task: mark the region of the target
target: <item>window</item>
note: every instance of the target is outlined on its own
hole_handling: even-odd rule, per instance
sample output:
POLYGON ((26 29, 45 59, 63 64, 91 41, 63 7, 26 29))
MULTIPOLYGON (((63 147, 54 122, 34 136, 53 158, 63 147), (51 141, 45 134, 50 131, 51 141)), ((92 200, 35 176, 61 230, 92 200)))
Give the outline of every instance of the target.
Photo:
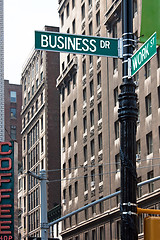
MULTIPOLYGON (((103 213, 104 211, 104 202, 102 200, 99 204, 99 209, 100 213, 103 213)), ((103 196, 99 197, 102 198, 103 198, 103 196)))
POLYGON ((38 99, 36 102, 36 111, 38 111, 38 99))
MULTIPOLYGON (((120 195, 119 193, 116 197, 116 201, 117 207, 120 203, 120 195)), ((120 187, 116 189, 116 192, 119 192, 120 191, 120 187)))
POLYGON ((96 15, 96 26, 99 27, 100 25, 100 11, 98 11, 96 15))
POLYGON ((75 6, 75 0, 72 0, 72 10, 75 6))
POLYGON ((89 25, 89 35, 93 35, 93 29, 92 20, 89 25))
POLYGON ((67 95, 71 94, 70 93, 70 81, 68 81, 67 88, 67 95))
POLYGON ((68 121, 71 120, 71 107, 69 105, 68 110, 68 121))
POLYGON ((115 163, 116 169, 116 173, 119 172, 120 172, 120 155, 119 152, 116 156, 115 154, 115 163))
POLYGON ((88 189, 88 177, 87 173, 84 177, 84 191, 87 191, 88 189))
POLYGON ((90 68, 94 67, 93 66, 93 56, 91 56, 93 55, 89 56, 90 68))
POLYGON ((91 171, 91 181, 94 182, 95 182, 95 169, 91 171))
MULTIPOLYGON (((148 180, 154 178, 154 174, 153 170, 147 173, 147 178, 148 180)), ((148 186, 149 193, 150 193, 154 191, 154 183, 152 182, 153 183, 149 183, 148 186)))
POLYGON ((41 72, 40 77, 41 83, 43 80, 43 72, 41 72))
POLYGON ((38 89, 39 81, 37 78, 36 83, 36 89, 38 89))
POLYGON ((17 99, 16 98, 16 92, 14 91, 10 91, 10 102, 12 102, 16 103, 17 99))
POLYGON ((64 24, 64 11, 61 15, 61 26, 65 25, 64 24))
POLYGON ((101 86, 101 72, 102 71, 98 72, 97 77, 97 86, 101 86))
POLYGON ((93 139, 90 143, 91 151, 91 156, 94 156, 95 154, 95 148, 94 141, 93 139))
POLYGON ((86 60, 84 60, 82 64, 82 68, 83 76, 86 75, 86 60))
POLYGON ((113 26, 113 38, 117 38, 117 24, 116 22, 113 26))
POLYGON ((160 87, 159 85, 157 89, 158 91, 158 106, 160 109, 160 87))
POLYGON ((74 115, 76 114, 77 110, 77 103, 76 98, 73 103, 73 107, 74 115))
POLYGON ((11 124, 10 131, 11 139, 14 140, 16 140, 16 126, 12 125, 11 124))
POLYGON ((75 18, 72 23, 72 31, 74 35, 75 33, 76 27, 75 22, 75 18))
POLYGON ((73 89, 74 89, 76 85, 76 81, 77 75, 75 73, 73 76, 73 89))
POLYGON ((64 128, 65 124, 65 112, 63 112, 62 117, 62 125, 64 128))
POLYGON ((34 84, 32 87, 32 96, 34 93, 34 84))
POLYGON ((104 240, 105 239, 104 236, 104 227, 100 227, 100 238, 98 239, 104 240))
POLYGON ((86 93, 86 88, 84 88, 83 91, 83 101, 86 101, 87 96, 86 93))
POLYGON ((92 0, 88 0, 88 5, 92 5, 92 0))
POLYGON ((119 138, 119 121, 117 120, 114 125, 115 125, 115 140, 119 138))
POLYGON ((85 133, 87 129, 87 119, 86 115, 83 119, 83 132, 85 133))
POLYGON ((41 139, 41 153, 43 153, 44 149, 44 147, 43 136, 41 139))
POLYGON ((69 4, 68 2, 66 9, 66 15, 68 19, 69 16, 69 4))
POLYGON ((71 173, 72 168, 71 163, 71 159, 69 159, 68 162, 69 174, 71 173))
POLYGON ((41 130, 43 130, 43 116, 42 114, 41 121, 41 130))
POLYGON ((43 103, 43 91, 41 94, 41 106, 43 103))
POLYGON ((66 140, 65 142, 65 136, 63 139, 63 153, 65 150, 65 144, 66 140))
POLYGON ((98 119, 99 121, 102 117, 102 105, 101 101, 98 105, 98 119))
POLYGON ((152 136, 152 132, 151 132, 146 135, 147 149, 147 153, 148 155, 152 153, 153 151, 153 147, 152 136))
POLYGON ((150 60, 149 62, 145 64, 145 74, 146 80, 151 74, 151 73, 150 60))
MULTIPOLYGON (((137 187, 137 195, 139 199, 142 195, 142 185, 141 187, 137 187)), ((142 181, 142 177, 141 176, 137 178, 137 183, 143 182, 142 181)))
POLYGON ((11 108, 10 111, 10 117, 13 119, 17 118, 16 117, 16 108, 11 108))
POLYGON ((74 129, 74 142, 78 141, 77 140, 77 125, 74 129))
POLYGON ((29 123, 30 119, 30 112, 28 112, 27 116, 27 120, 29 123))
POLYGON ((63 192, 63 199, 66 199, 66 189, 64 189, 63 192))
POLYGON ((62 88, 62 103, 65 99, 65 88, 62 88))
POLYGON ((160 126, 158 127, 159 131, 159 149, 160 147, 160 126))
POLYGON ((133 0, 133 17, 137 12, 137 0, 133 0))
POLYGON ((71 132, 69 132, 68 135, 68 147, 72 146, 71 145, 71 132))
POLYGON ((103 165, 101 165, 98 167, 99 171, 99 182, 102 182, 103 180, 103 165))
POLYGON ((78 158, 76 153, 74 156, 74 164, 76 170, 78 167, 78 158))
POLYGON ((117 106, 118 100, 118 85, 114 90, 114 106, 117 106))
MULTIPOLYGON (((85 218, 87 221, 88 217, 88 209, 85 209, 85 218)), ((88 235, 88 233, 85 233, 85 240, 89 240, 88 235)))
POLYGON ((149 94, 149 95, 145 97, 146 109, 146 116, 149 116, 152 112, 151 98, 151 94, 149 94))
POLYGON ((84 162, 87 161, 87 145, 85 145, 83 149, 84 158, 84 162))
POLYGON ((24 80, 24 92, 26 89, 26 77, 24 80))
POLYGON ((98 136, 98 149, 99 151, 102 150, 103 146, 102 139, 102 134, 101 132, 98 136))
POLYGON ((121 222, 119 221, 117 221, 117 240, 120 240, 121 238, 121 222))
POLYGON ((85 17, 85 4, 83 4, 81 8, 81 13, 82 21, 85 17))
POLYGON ((118 59, 114 58, 113 59, 113 74, 115 74, 118 70, 118 59))
POLYGON ((79 196, 78 195, 78 182, 76 180, 75 185, 75 197, 79 196))
MULTIPOLYGON (((92 208, 92 215, 94 216, 96 213, 96 205, 93 205, 92 208)), ((94 229, 94 231, 95 231, 95 230, 94 229)))
POLYGON ((69 189, 69 200, 72 200, 72 186, 70 184, 69 189))
POLYGON ((93 109, 90 113, 90 122, 91 128, 94 124, 94 111, 93 109))
POLYGON ((93 79, 90 83, 90 96, 91 98, 94 94, 94 88, 93 79))
POLYGON ((140 141, 139 139, 136 143, 136 154, 140 154, 141 152, 141 148, 140 141))

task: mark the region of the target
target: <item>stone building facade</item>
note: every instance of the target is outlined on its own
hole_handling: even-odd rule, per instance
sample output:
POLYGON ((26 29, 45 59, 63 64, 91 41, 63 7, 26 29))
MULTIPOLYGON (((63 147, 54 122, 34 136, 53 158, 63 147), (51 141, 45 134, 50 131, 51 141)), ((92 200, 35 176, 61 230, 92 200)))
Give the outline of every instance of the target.
MULTIPOLYGON (((24 68, 22 74, 21 82, 22 84, 22 110, 21 114, 22 118, 22 163, 23 171, 21 175, 21 182, 19 190, 22 199, 20 200, 23 211, 21 215, 21 223, 19 227, 19 233, 22 239, 28 239, 28 237, 41 237, 41 232, 40 219, 41 215, 40 188, 40 184, 38 180, 28 175, 27 172, 31 171, 39 175, 40 170, 45 169, 47 172, 48 185, 47 183, 47 210, 51 209, 60 203, 60 181, 54 181, 60 178, 60 170, 53 171, 56 169, 60 169, 60 147, 59 124, 60 124, 59 117, 59 95, 56 86, 56 79, 59 74, 59 53, 39 51, 33 51, 24 68)), ((44 30, 58 32, 59 28, 55 27, 45 26, 44 30)))
MULTIPOLYGON (((122 60, 108 57, 80 55, 61 53, 60 62, 60 75, 57 80, 57 87, 60 93, 61 135, 61 165, 62 173, 61 190, 62 216, 63 216, 96 200, 120 190, 120 125, 118 121, 118 96, 120 92, 120 86, 122 82, 122 60)), ((152 178, 160 174, 159 162, 160 158, 160 124, 159 120, 160 108, 160 51, 157 47, 157 55, 144 66, 134 77, 138 99, 137 105, 139 113, 138 117, 136 142, 137 180, 139 182, 152 178)), ((79 1, 71 0, 59 0, 59 13, 61 25, 60 32, 67 33, 85 35, 90 35, 114 38, 122 38, 122 32, 121 0, 83 0, 79 1)), ((118 196, 105 201, 75 215, 63 221, 62 237, 66 240, 111 239, 120 239, 120 197, 118 196)), ((145 185, 137 190, 137 199, 139 207, 159 208, 160 204, 159 198, 160 192, 159 183, 155 182, 151 184, 145 185)), ((133 0, 133 31, 136 40, 140 35, 141 15, 141 1, 133 0)), ((139 217, 139 238, 143 239, 143 222, 144 214, 139 217)), ((139 44, 135 46, 135 51, 142 45, 139 44)))

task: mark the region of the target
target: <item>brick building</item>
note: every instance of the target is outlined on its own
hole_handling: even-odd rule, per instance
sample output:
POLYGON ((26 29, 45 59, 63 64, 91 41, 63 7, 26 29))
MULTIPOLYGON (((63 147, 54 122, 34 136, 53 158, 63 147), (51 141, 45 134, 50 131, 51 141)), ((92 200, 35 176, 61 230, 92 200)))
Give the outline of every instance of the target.
MULTIPOLYGON (((60 75, 57 80, 57 86, 60 92, 61 134, 61 155, 62 181, 61 185, 62 201, 62 216, 63 216, 96 200, 120 190, 120 125, 118 119, 118 96, 120 92, 120 86, 122 82, 122 60, 118 59, 98 56, 94 56, 80 55, 61 53, 60 64, 60 75)), ((136 157, 137 165, 137 180, 140 182, 154 177, 160 174, 159 162, 160 158, 160 123, 159 119, 160 109, 160 51, 157 47, 157 55, 142 68, 134 77, 138 99, 137 105, 139 112, 137 124, 137 135, 136 139, 137 151, 136 157)), ((60 32, 84 35, 91 35, 105 37, 122 38, 122 30, 121 0, 84 0, 80 1, 70 0, 59 0, 59 13, 61 24, 60 32)), ((72 239, 76 240, 101 239, 120 239, 120 213, 119 209, 120 197, 118 196, 107 200, 75 215, 63 221, 62 237, 66 240, 72 239)), ((151 184, 145 185, 137 190, 138 205, 150 208, 159 208, 160 202, 158 199, 160 195, 159 183, 155 182, 151 184)), ((141 1, 133 0, 133 28, 135 39, 140 35, 141 11, 141 1)), ((144 215, 139 216, 139 238, 143 238, 143 221, 144 215)), ((135 52, 140 45, 135 46, 135 52)))
MULTIPOLYGON (((47 209, 49 210, 60 203, 60 181, 51 182, 60 178, 60 171, 51 171, 60 168, 60 140, 59 133, 60 135, 59 126, 60 123, 59 118, 59 94, 56 88, 56 79, 59 74, 59 53, 39 51, 33 51, 30 57, 24 67, 21 80, 22 86, 22 110, 21 114, 22 118, 22 160, 23 170, 20 181, 19 190, 21 197, 19 200, 19 204, 23 210, 21 214, 21 222, 19 225, 19 235, 22 239, 26 239, 29 237, 40 237, 41 226, 40 225, 40 219, 41 213, 40 208, 41 204, 40 199, 40 183, 32 177, 26 174, 28 170, 39 174, 41 169, 45 169, 47 172, 47 178, 49 181, 47 185, 47 202, 48 204, 47 209)), ((58 32, 59 28, 55 27, 45 26, 44 31, 53 31, 58 32)))

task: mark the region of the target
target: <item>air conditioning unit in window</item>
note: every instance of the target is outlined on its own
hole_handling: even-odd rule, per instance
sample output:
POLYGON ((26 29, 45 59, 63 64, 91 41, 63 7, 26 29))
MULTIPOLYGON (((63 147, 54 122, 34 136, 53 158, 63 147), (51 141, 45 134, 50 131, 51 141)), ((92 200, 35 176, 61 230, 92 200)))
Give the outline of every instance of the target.
POLYGON ((66 204, 66 199, 62 199, 62 204, 66 205, 64 204, 66 204))
POLYGON ((136 154, 136 161, 140 160, 141 157, 140 154, 136 154))
POLYGON ((95 185, 95 181, 91 181, 91 187, 94 187, 95 185))

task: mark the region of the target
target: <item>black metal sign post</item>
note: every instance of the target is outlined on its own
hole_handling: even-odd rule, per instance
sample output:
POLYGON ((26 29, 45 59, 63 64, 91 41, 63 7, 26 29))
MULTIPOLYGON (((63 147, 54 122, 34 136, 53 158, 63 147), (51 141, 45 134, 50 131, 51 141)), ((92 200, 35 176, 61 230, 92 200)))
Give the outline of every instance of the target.
POLYGON ((123 51, 122 73, 123 81, 121 87, 121 92, 119 96, 119 120, 121 124, 121 148, 120 152, 121 158, 121 240, 138 240, 137 221, 136 191, 137 187, 136 178, 136 123, 138 114, 136 102, 137 102, 137 96, 135 92, 135 86, 134 82, 132 78, 128 78, 128 58, 132 57, 134 44, 133 33, 133 0, 122 0, 122 17, 123 51))

